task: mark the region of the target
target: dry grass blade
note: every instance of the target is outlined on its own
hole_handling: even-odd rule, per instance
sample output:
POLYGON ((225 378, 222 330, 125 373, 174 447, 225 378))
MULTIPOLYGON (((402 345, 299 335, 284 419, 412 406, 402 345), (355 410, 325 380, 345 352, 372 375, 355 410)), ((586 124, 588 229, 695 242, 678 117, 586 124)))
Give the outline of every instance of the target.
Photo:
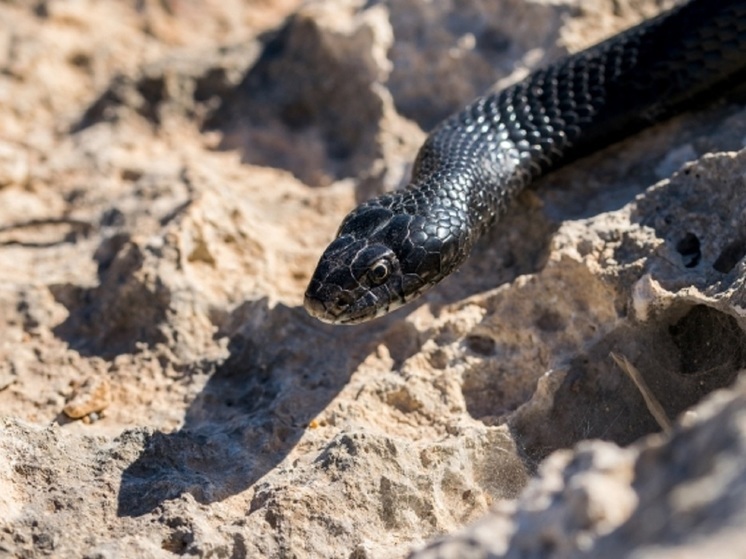
POLYGON ((659 401, 653 394, 640 373, 624 356, 611 352, 610 355, 615 362, 630 378, 634 383, 642 395, 649 411, 666 434, 672 430, 672 424, 659 401))

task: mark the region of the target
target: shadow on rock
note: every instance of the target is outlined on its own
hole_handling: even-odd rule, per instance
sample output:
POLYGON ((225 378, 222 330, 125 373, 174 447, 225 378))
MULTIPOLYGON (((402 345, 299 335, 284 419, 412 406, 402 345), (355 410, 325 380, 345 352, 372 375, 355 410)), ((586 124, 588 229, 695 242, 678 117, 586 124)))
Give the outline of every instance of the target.
POLYGON ((99 356, 105 359, 111 359, 121 354, 135 352, 139 344, 154 345, 168 341, 163 326, 167 321, 167 313, 171 304, 172 294, 170 289, 159 277, 154 281, 149 280, 144 266, 146 255, 142 247, 132 242, 127 234, 120 234, 104 240, 98 248, 94 257, 98 265, 99 286, 87 287, 69 283, 52 285, 50 289, 56 300, 68 309, 70 315, 53 330, 55 335, 69 344, 70 348, 85 356, 99 356))
POLYGON ((205 504, 222 500, 245 490, 282 461, 302 437, 309 422, 321 412, 345 385, 351 373, 369 352, 379 326, 350 329, 324 325, 308 317, 302 310, 279 306, 270 309, 266 300, 244 304, 226 322, 231 322, 221 334, 230 334, 229 357, 223 362, 215 365, 215 372, 186 412, 183 428, 171 434, 155 433, 146 436, 141 454, 123 473, 119 495, 118 514, 122 516, 138 516, 149 513, 165 501, 189 492, 198 502, 205 504))
POLYGON ((607 335, 587 353, 572 360, 550 406, 528 406, 511 421, 511 430, 523 449, 524 459, 530 467, 534 467, 554 450, 570 447, 582 440, 596 438, 627 445, 648 434, 660 431, 660 427, 649 411, 639 390, 632 381, 613 361, 610 352, 629 357, 643 377, 653 395, 661 404, 668 418, 673 419, 694 405, 712 391, 731 385, 746 365, 746 335, 733 317, 705 305, 682 305, 671 309, 662 319, 645 324, 630 322, 607 335))
POLYGON ((261 56, 231 93, 226 95, 219 108, 206 123, 207 129, 219 129, 222 133, 221 149, 239 151, 244 161, 253 164, 287 169, 307 185, 323 185, 348 176, 357 176, 381 156, 376 133, 384 111, 383 102, 373 86, 380 78, 381 71, 374 57, 369 55, 375 35, 365 26, 348 35, 330 32, 311 17, 295 14, 277 32, 266 34, 261 56))

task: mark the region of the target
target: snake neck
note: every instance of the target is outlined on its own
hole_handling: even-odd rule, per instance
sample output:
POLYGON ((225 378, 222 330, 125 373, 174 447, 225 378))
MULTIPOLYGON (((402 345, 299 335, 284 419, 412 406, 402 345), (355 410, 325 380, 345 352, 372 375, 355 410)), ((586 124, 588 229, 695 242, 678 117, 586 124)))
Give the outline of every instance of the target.
POLYGON ((461 236, 463 247, 467 250, 507 211, 513 198, 534 179, 546 170, 524 155, 508 124, 509 115, 494 114, 488 115, 485 103, 489 100, 484 98, 440 124, 430 135, 419 151, 414 166, 410 185, 399 193, 394 193, 396 204, 403 209, 411 208, 416 200, 418 213, 426 217, 437 215, 440 221, 448 219, 461 236))

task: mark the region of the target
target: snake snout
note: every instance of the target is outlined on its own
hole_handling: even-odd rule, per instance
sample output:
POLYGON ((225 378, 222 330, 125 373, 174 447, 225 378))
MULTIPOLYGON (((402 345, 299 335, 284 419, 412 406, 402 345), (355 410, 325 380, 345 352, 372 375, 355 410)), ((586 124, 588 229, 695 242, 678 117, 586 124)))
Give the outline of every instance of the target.
POLYGON ((324 303, 320 300, 312 296, 307 292, 304 297, 304 307, 309 314, 314 317, 323 321, 326 314, 326 309, 324 303))
POLYGON ((325 322, 334 323, 338 322, 349 310, 354 304, 356 300, 353 294, 347 291, 341 290, 335 285, 327 285, 321 282, 316 281, 312 281, 307 290, 304 296, 304 307, 310 315, 325 322))

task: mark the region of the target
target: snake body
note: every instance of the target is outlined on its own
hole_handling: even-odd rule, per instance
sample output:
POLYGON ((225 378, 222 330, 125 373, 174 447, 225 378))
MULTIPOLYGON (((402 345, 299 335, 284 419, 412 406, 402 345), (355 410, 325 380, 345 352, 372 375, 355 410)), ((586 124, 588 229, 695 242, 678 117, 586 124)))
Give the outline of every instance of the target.
POLYGON ((536 72, 506 90, 479 98, 438 125, 430 134, 416 157, 410 184, 406 188, 362 203, 343 220, 335 239, 322 255, 305 294, 305 307, 310 314, 326 322, 352 324, 366 321, 403 305, 448 276, 466 259, 475 243, 506 210, 516 194, 541 175, 688 108, 746 77, 746 0, 694 0, 536 72))

